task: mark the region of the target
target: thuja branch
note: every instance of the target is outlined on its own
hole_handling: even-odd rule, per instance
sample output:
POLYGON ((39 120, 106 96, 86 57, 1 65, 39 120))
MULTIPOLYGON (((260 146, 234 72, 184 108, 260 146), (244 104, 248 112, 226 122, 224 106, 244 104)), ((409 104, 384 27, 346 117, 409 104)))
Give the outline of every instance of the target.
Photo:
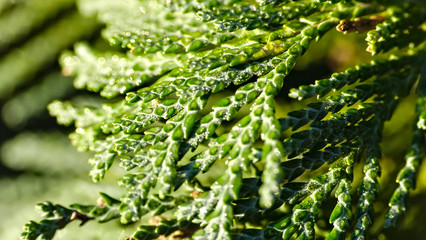
POLYGON ((49 105, 49 111, 62 125, 74 125, 76 129, 70 136, 74 145, 81 150, 93 152, 91 176, 95 182, 103 180, 116 162, 126 172, 118 182, 126 191, 118 200, 102 194, 103 203, 96 205, 72 205, 68 208, 50 204, 52 209, 40 223, 29 222, 23 239, 51 239, 56 231, 75 219, 106 221, 119 219, 122 224, 135 223, 141 224, 128 239, 150 239, 179 236, 195 239, 314 239, 318 234, 316 228, 325 202, 335 197, 336 203, 329 219, 331 223, 327 239, 343 239, 351 235, 353 239, 365 239, 374 218, 373 204, 377 200, 381 167, 381 139, 384 123, 392 117, 401 99, 417 91, 418 97, 413 140, 397 182, 398 186, 390 203, 387 225, 392 225, 404 210, 408 191, 414 187, 415 175, 424 153, 425 121, 425 53, 424 32, 425 6, 422 1, 361 3, 353 1, 202 1, 180 0, 168 2, 127 0, 123 2, 86 0, 79 3, 84 11, 95 12, 106 25, 104 36, 111 44, 122 47, 122 51, 100 52, 87 45, 77 45, 74 53, 65 53, 61 58, 65 73, 76 76, 75 87, 98 93, 109 100, 97 107, 77 105, 71 101, 56 101, 49 105), (317 81, 291 90, 289 96, 297 101, 308 99, 309 103, 279 119, 276 113, 281 107, 276 101, 299 57, 306 53, 313 41, 320 41, 327 32, 335 30, 346 32, 367 32, 368 49, 374 56, 393 50, 392 55, 361 64, 317 81), (361 186, 357 190, 353 184, 355 164, 360 164, 363 169, 361 186), (326 171, 311 177, 303 174, 321 167, 326 171), (160 220, 154 223, 145 222, 148 215, 160 220))

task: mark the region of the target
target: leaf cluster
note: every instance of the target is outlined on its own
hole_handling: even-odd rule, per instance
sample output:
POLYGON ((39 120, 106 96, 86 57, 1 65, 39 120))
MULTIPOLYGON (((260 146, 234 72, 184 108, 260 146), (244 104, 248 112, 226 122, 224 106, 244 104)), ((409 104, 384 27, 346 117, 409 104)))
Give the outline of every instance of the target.
POLYGON ((373 204, 379 192, 381 141, 384 123, 391 118, 400 100, 415 92, 417 100, 412 142, 397 180, 398 186, 390 201, 386 225, 393 225, 404 210, 408 191, 414 188, 415 176, 425 152, 426 110, 426 97, 424 25, 425 5, 420 2, 390 2, 312 1, 172 0, 165 3, 158 1, 109 1, 93 0, 80 3, 86 12, 95 12, 107 26, 103 33, 111 44, 122 47, 124 52, 97 52, 86 45, 77 45, 74 53, 65 53, 61 59, 65 72, 76 75, 75 87, 99 93, 108 100, 99 107, 79 106, 67 101, 56 101, 49 105, 50 112, 63 125, 75 124, 76 130, 70 136, 74 145, 81 150, 93 152, 91 176, 94 181, 101 181, 116 161, 126 172, 119 183, 127 192, 113 201, 110 209, 97 210, 103 205, 65 208, 53 205, 58 213, 51 221, 51 213, 41 224, 30 222, 23 239, 34 239, 42 233, 42 239, 50 239, 56 230, 63 227, 56 222, 64 218, 68 222, 73 211, 103 221, 119 218, 123 224, 142 222, 145 215, 166 215, 160 222, 140 226, 129 239, 149 239, 179 235, 196 239, 314 239, 318 234, 317 222, 326 201, 333 198, 337 201, 329 219, 332 226, 326 239, 344 239, 347 234, 353 239, 365 239, 374 216, 373 204), (323 35, 339 26, 343 20, 367 19, 371 16, 381 16, 384 20, 367 33, 368 51, 375 55, 393 50, 393 54, 334 74, 329 78, 291 90, 289 96, 297 100, 312 99, 304 108, 290 112, 284 117, 277 117, 277 99, 298 58, 306 52, 313 41, 319 41, 323 35), (354 190, 354 167, 357 163, 363 166, 361 186, 354 190), (304 173, 322 167, 328 170, 304 181, 295 181, 304 173))

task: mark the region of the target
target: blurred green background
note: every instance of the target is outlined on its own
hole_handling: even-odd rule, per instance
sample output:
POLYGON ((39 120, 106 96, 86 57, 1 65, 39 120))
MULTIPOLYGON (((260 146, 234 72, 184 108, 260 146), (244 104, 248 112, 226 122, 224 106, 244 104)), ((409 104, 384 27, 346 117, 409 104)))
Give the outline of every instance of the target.
MULTIPOLYGON (((83 16, 79 13, 75 0, 0 0, 0 106, 1 110, 0 139, 0 239, 18 239, 25 223, 31 219, 39 220, 39 214, 35 208, 36 203, 48 200, 65 205, 77 202, 90 204, 96 202, 98 192, 103 191, 120 196, 121 193, 116 184, 116 177, 113 172, 108 180, 100 184, 93 184, 88 176, 90 167, 87 162, 88 154, 78 153, 70 143, 67 135, 72 129, 58 126, 54 118, 48 115, 46 105, 55 99, 72 99, 83 104, 88 104, 96 98, 83 91, 74 91, 72 78, 63 76, 57 60, 65 49, 71 50, 76 41, 86 41, 94 45, 100 42, 100 30, 102 26, 96 22, 93 16, 83 16)), ((59 232, 55 239, 106 239, 101 236, 109 236, 108 239, 122 239, 130 233, 115 223, 110 223, 105 227, 95 227, 96 223, 89 222, 86 227, 80 229, 77 225, 71 225, 69 229, 59 232)), ((98 44, 102 49, 107 45, 98 44)))
MULTIPOLYGON (((47 200, 65 205, 76 202, 88 204, 96 202, 98 191, 106 192, 113 196, 121 196, 122 190, 117 187, 116 181, 120 174, 120 170, 116 168, 108 175, 106 180, 98 184, 93 184, 88 176, 90 167, 87 161, 89 154, 79 153, 71 145, 67 135, 73 129, 58 126, 53 118, 48 115, 46 105, 55 99, 71 99, 78 104, 96 104, 99 100, 96 95, 73 89, 72 78, 63 76, 57 62, 61 52, 72 47, 77 41, 85 41, 101 51, 109 49, 100 37, 101 25, 94 20, 94 16, 83 16, 79 14, 75 0, 0 0, 0 104, 1 112, 0 135, 0 239, 18 239, 25 223, 30 219, 39 220, 38 212, 33 207, 39 202, 47 200)), ((381 220, 386 210, 386 206, 392 190, 396 185, 394 181, 397 170, 404 164, 403 160, 404 152, 408 147, 411 130, 410 123, 414 116, 413 106, 414 94, 402 102, 396 114, 386 126, 383 145, 383 157, 382 194, 375 207, 377 211, 377 222, 372 228, 372 239, 400 239, 408 237, 415 239, 426 239, 426 191, 426 168, 423 164, 416 191, 411 194, 408 211, 405 218, 397 228, 383 231, 381 220)), ((296 68, 286 80, 286 86, 279 101, 282 108, 277 114, 285 116, 285 113, 303 105, 290 101, 286 96, 289 89, 300 84, 307 84, 330 75, 333 71, 339 71, 369 59, 364 42, 365 34, 343 35, 334 31, 325 36, 319 43, 313 44, 307 54, 300 59, 296 68)), ((59 232, 55 239, 123 239, 131 233, 132 228, 126 228, 114 222, 99 226, 94 221, 81 228, 76 223, 59 232)), ((324 224, 327 225, 327 217, 324 213, 324 224)))

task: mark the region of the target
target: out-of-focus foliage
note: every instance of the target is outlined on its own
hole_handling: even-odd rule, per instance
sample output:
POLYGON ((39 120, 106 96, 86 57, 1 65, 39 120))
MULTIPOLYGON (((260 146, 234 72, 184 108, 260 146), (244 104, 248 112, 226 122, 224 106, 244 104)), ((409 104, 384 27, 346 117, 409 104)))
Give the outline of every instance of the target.
POLYGON ((9 98, 5 103, 2 110, 2 116, 6 125, 12 128, 17 128, 26 124, 30 119, 43 113, 46 109, 46 105, 54 99, 59 98, 72 92, 72 81, 61 74, 57 72, 50 73, 39 82, 35 83, 32 87, 9 98))
MULTIPOLYGON (((50 63, 54 63, 59 53, 65 48, 70 46, 77 40, 88 35, 95 30, 96 24, 93 19, 85 18, 80 15, 76 10, 70 10, 62 12, 63 16, 57 16, 52 23, 44 27, 38 32, 33 33, 28 40, 15 47, 5 45, 7 44, 0 45, 0 49, 3 53, 0 59, 0 97, 4 98, 10 95, 12 91, 30 79, 45 66, 50 63)), ((31 14, 26 14, 27 17, 21 17, 13 22, 9 23, 8 15, 21 14, 22 9, 35 14, 45 15, 52 14, 58 14, 57 11, 52 11, 43 12, 45 5, 49 4, 69 6, 71 1, 44 1, 36 0, 41 11, 36 11, 31 7, 26 5, 34 1, 25 1, 22 5, 18 5, 3 14, 3 18, 0 19, 0 24, 3 23, 2 30, 7 31, 13 28, 15 32, 2 36, 4 42, 7 41, 13 43, 19 35, 18 33, 28 33, 27 26, 13 23, 28 22, 27 15, 31 16, 31 14), (14 28, 19 26, 21 29, 14 28)), ((38 23, 40 26, 43 22, 38 23)))
MULTIPOLYGON (((87 174, 80 170, 89 168, 86 162, 88 155, 79 153, 71 146, 65 130, 58 127, 47 114, 46 105, 53 100, 73 96, 78 102, 82 102, 81 97, 72 87, 72 80, 61 75, 57 62, 60 53, 74 44, 78 40, 97 41, 99 25, 93 17, 80 15, 75 0, 0 0, 0 105, 1 109, 0 142, 0 239, 17 239, 22 231, 22 224, 38 215, 33 206, 41 199, 53 199, 69 204, 78 199, 82 201, 96 201, 97 196, 90 195, 91 192, 100 192, 99 187, 87 181, 87 174)), ((87 230, 79 231, 80 235, 64 232, 60 234, 66 239, 97 239, 104 234, 119 238, 125 235, 126 230, 117 224, 111 223, 107 229, 96 231, 87 230)), ((119 194, 119 189, 105 182, 104 187, 119 194)), ((84 97, 85 105, 95 102, 84 97)))

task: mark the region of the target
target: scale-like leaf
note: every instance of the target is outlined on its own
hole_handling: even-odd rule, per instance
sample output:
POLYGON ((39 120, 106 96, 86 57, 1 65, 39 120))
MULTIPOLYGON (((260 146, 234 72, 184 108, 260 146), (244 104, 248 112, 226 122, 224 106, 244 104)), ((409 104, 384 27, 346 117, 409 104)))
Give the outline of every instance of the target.
MULTIPOLYGON (((76 131, 70 135, 73 142, 80 150, 93 152, 91 175, 94 181, 101 181, 115 162, 125 170, 119 181, 125 192, 108 210, 79 205, 79 211, 102 221, 118 218, 125 224, 137 222, 141 225, 129 239, 145 239, 183 237, 195 239, 315 239, 324 204, 331 198, 338 199, 329 218, 330 224, 327 239, 346 239, 351 233, 353 239, 365 239, 374 216, 373 205, 378 194, 381 150, 380 146, 384 122, 392 117, 400 101, 415 90, 419 91, 415 132, 405 166, 398 177, 399 185, 390 203, 388 223, 394 223, 403 210, 408 190, 414 188, 415 176, 423 153, 425 124, 424 69, 426 46, 424 42, 424 3, 414 1, 404 4, 393 1, 384 4, 377 1, 287 1, 275 0, 255 1, 233 0, 110 1, 104 0, 85 0, 80 3, 82 11, 96 14, 106 25, 103 36, 123 50, 105 53, 83 45, 76 45, 75 53, 66 53, 62 58, 65 73, 76 75, 75 86, 100 93, 107 101, 86 106, 77 103, 56 101, 49 106, 50 112, 64 125, 75 125, 76 131), (312 41, 317 41, 335 28, 345 33, 369 31, 367 39, 370 51, 377 55, 396 46, 395 54, 358 65, 324 79, 290 90, 289 97, 303 102, 303 106, 282 115, 280 98, 298 58, 308 51, 312 41), (364 167, 361 188, 353 190, 354 168, 358 164, 364 167), (146 223, 147 215, 166 215, 157 223, 146 223), (360 192, 356 212, 352 213, 352 205, 356 191, 360 192)), ((26 236, 43 235, 39 223, 32 222, 26 236)), ((44 238, 49 239, 57 228, 49 228, 44 238)))

